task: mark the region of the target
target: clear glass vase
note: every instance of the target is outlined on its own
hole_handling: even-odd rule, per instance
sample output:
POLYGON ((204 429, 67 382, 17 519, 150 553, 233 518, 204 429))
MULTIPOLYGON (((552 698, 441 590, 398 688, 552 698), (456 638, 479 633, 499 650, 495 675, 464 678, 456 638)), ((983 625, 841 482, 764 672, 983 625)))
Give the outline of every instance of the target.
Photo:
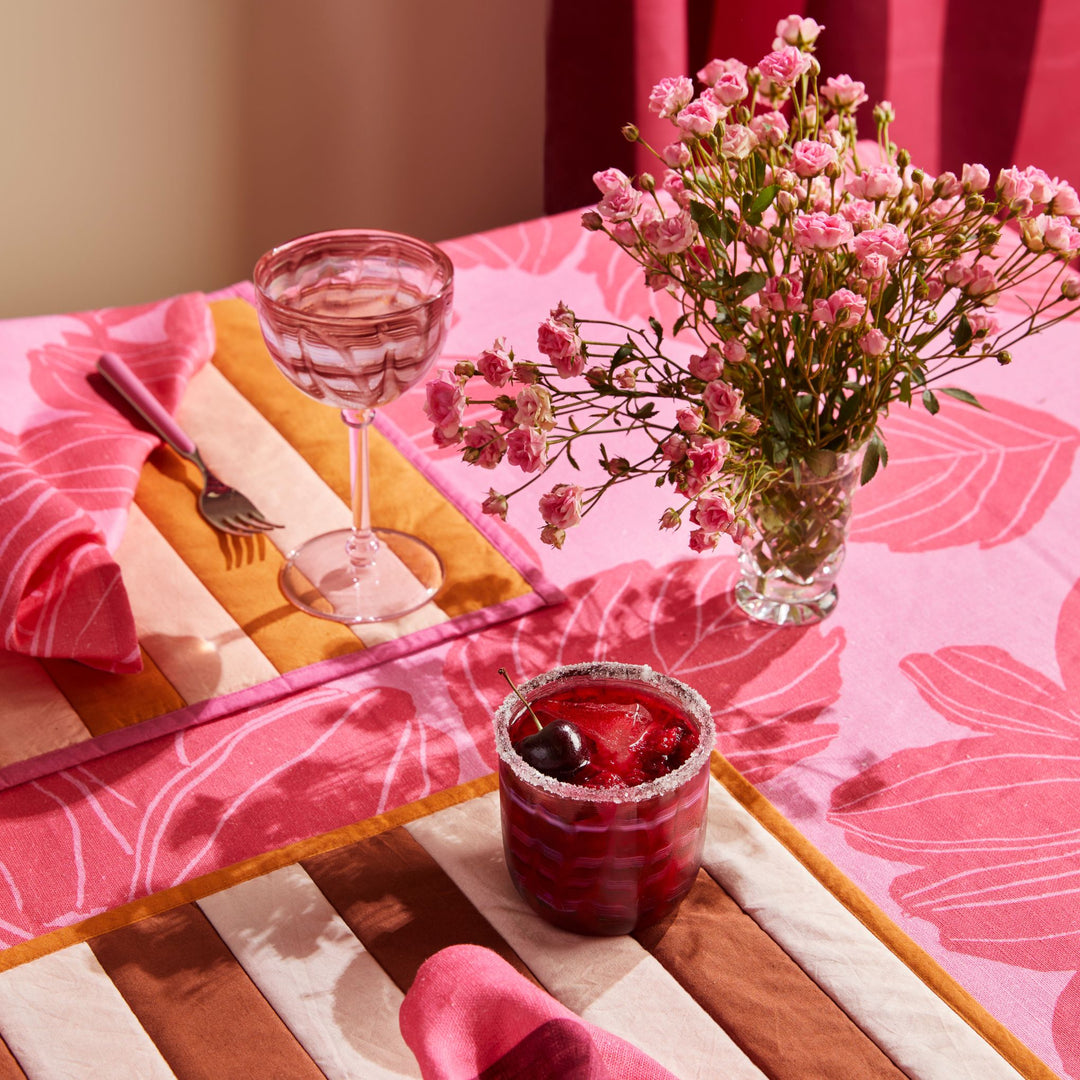
POLYGON ((859 483, 863 449, 835 455, 835 467, 820 476, 804 464, 797 474, 789 471, 758 495, 750 508, 757 535, 740 551, 740 576, 735 592, 737 604, 752 618, 769 624, 799 626, 815 623, 830 615, 839 600, 836 580, 843 562, 853 494, 859 483))

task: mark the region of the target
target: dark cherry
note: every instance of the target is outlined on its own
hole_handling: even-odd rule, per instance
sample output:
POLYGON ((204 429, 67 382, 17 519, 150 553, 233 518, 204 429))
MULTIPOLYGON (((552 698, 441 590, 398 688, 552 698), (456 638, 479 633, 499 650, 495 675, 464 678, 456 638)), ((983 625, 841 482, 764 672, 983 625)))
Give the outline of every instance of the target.
POLYGON ((559 780, 567 780, 589 762, 590 756, 582 733, 572 722, 557 718, 541 729, 521 739, 513 747, 525 762, 540 772, 559 780))

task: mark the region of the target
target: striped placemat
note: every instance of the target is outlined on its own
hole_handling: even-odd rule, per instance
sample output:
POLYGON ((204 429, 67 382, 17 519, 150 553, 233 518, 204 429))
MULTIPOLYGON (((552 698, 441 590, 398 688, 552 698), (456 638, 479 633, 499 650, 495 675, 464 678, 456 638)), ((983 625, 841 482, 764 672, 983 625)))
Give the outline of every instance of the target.
POLYGON ((397 1010, 422 961, 446 945, 469 943, 490 947, 582 1017, 630 1041, 681 1078, 920 1078, 940 1080, 1053 1077, 1051 1071, 993 1019, 831 865, 719 756, 715 756, 704 869, 676 915, 635 937, 592 939, 557 931, 533 915, 514 893, 503 864, 495 777, 488 777, 358 824, 212 874, 0 953, 0 1079, 26 1076, 121 1077, 414 1077, 418 1069, 398 1031, 397 1010))
POLYGON ((201 480, 196 467, 162 446, 142 470, 123 543, 116 555, 136 618, 144 669, 136 675, 106 674, 71 661, 43 661, 0 652, 0 789, 138 741, 410 653, 448 637, 533 610, 561 596, 487 518, 471 519, 454 493, 432 481, 406 441, 383 419, 372 433, 372 519, 376 524, 418 534, 435 548, 446 565, 446 584, 429 605, 397 621, 353 628, 293 609, 279 590, 278 575, 287 552, 314 534, 351 525, 348 442, 338 411, 304 397, 276 370, 263 344, 254 309, 241 298, 212 303, 218 345, 213 360, 190 383, 177 417, 213 470, 245 492, 267 517, 287 527, 263 536, 239 538, 218 533, 203 520, 195 506, 201 480))

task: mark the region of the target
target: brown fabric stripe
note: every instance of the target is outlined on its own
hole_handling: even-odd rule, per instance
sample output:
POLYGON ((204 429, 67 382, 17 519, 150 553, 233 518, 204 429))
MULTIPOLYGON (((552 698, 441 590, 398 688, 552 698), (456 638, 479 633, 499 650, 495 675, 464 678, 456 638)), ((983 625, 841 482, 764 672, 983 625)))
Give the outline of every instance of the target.
POLYGON ((180 1080, 218 1080, 222 1077, 271 1077, 321 1080, 323 1074, 270 1007, 201 912, 190 904, 91 940, 91 949, 180 1080))
MULTIPOLYGON (((377 526, 390 527, 419 536, 435 549, 445 564, 447 584, 436 598, 437 605, 451 617, 484 608, 531 592, 531 586, 457 509, 377 431, 371 431, 372 521, 377 526)), ((309 399, 291 386, 275 367, 264 345, 254 310, 244 300, 223 300, 211 304, 217 333, 216 366, 297 450, 347 504, 350 499, 348 440, 337 410, 309 399)))
POLYGON ((330 657, 362 650, 364 646, 348 628, 329 620, 313 619, 289 603, 281 593, 277 579, 285 558, 265 535, 241 537, 222 534, 206 523, 194 506, 202 482, 196 467, 163 447, 154 451, 141 474, 134 499, 139 507, 212 596, 216 599, 280 673, 295 670, 330 657))
POLYGON ((494 791, 497 786, 497 774, 490 775, 435 793, 421 800, 385 813, 226 867, 41 936, 0 951, 0 972, 48 954, 191 902, 228 887, 324 852, 345 846, 464 801, 494 791))
POLYGON ((72 706, 93 737, 183 708, 186 703, 145 650, 141 650, 143 671, 132 674, 113 674, 90 668, 71 660, 43 659, 39 661, 51 679, 72 706))
POLYGON ((529 969, 418 842, 404 828, 399 828, 301 862, 304 868, 375 959, 403 991, 407 991, 423 961, 446 946, 469 943, 489 947, 536 983, 529 969))
POLYGON ((901 1080, 906 1076, 773 940, 748 916, 721 886, 702 870, 680 908, 658 924, 634 934, 638 941, 650 951, 770 1080, 829 1080, 842 1075, 858 1076, 861 1080, 901 1080))
POLYGON ((808 840, 724 758, 714 751, 711 762, 712 773, 744 807, 774 836, 851 912, 942 999, 1009 1062, 1029 1080, 1058 1080, 1057 1076, 1026 1046, 980 1004, 931 957, 910 938, 860 889, 808 840))
POLYGON ((0 1080, 26 1080, 26 1075, 19 1065, 4 1041, 0 1038, 0 1080))

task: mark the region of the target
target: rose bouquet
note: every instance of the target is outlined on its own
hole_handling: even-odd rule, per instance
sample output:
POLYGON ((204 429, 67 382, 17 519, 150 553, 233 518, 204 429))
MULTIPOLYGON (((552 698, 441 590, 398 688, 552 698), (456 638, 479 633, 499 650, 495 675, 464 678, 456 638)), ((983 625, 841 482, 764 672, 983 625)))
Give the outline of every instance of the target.
MULTIPOLYGON (((658 525, 673 530, 689 518, 692 549, 713 549, 725 534, 747 547, 768 530, 767 557, 807 562, 795 575, 804 577, 835 551, 847 509, 847 488, 812 486, 855 460, 865 483, 888 458, 879 424, 894 403, 939 409, 939 392, 978 405, 970 393, 941 383, 968 366, 990 358, 1007 365, 1013 344, 1073 313, 1080 288, 1068 265, 1080 246, 1080 198, 1071 186, 1035 168, 1002 170, 996 179, 979 163, 931 177, 889 140, 893 111, 888 101, 873 108, 876 141, 859 141, 855 111, 867 100, 864 85, 845 75, 822 80, 813 49, 821 28, 813 20, 792 16, 780 23, 773 50, 752 68, 734 59, 712 61, 698 73, 699 89, 686 77, 664 78, 652 91, 648 106, 672 125, 672 142, 656 150, 657 172, 630 178, 614 168, 595 175, 600 202, 582 218, 585 229, 603 232, 641 267, 648 287, 671 293, 681 309, 670 327, 653 318, 638 328, 585 317, 560 303, 539 326, 536 359, 522 359, 500 339, 473 362, 462 363, 428 384, 426 407, 439 446, 459 445, 465 462, 492 469, 504 459, 521 471, 522 482, 501 493, 492 489, 483 510, 505 518, 509 500, 541 477, 547 464, 563 457, 575 468, 585 439, 596 444, 599 469, 593 482, 556 484, 539 497, 543 542, 556 547, 612 485, 648 476, 675 496, 658 525), (1020 286, 1027 299, 1024 314, 1007 321, 994 312, 998 295, 1020 286), (637 433, 632 454, 611 439, 628 431, 637 433)), ((640 142, 639 130, 628 124, 625 137, 640 142)))

